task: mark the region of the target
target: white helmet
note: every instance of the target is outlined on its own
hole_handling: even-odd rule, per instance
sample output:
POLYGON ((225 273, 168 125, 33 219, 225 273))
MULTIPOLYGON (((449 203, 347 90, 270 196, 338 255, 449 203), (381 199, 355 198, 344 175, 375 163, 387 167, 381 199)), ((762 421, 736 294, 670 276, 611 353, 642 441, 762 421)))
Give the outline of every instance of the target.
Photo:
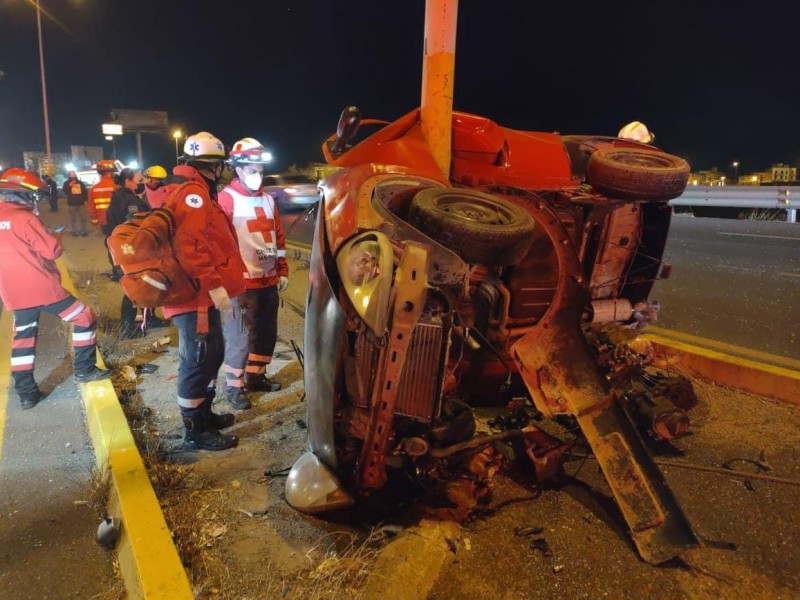
POLYGON ((618 137, 648 144, 652 143, 655 139, 654 133, 650 132, 644 124, 638 121, 633 121, 624 126, 619 132, 618 137))
POLYGON ((205 161, 212 162, 225 160, 225 151, 224 146, 220 140, 211 134, 203 131, 190 136, 185 140, 183 160, 187 161, 205 161))
POLYGON ((264 147, 258 140, 248 137, 235 142, 230 151, 229 161, 232 165, 253 164, 265 164, 271 162, 272 158, 271 154, 265 151, 264 147))

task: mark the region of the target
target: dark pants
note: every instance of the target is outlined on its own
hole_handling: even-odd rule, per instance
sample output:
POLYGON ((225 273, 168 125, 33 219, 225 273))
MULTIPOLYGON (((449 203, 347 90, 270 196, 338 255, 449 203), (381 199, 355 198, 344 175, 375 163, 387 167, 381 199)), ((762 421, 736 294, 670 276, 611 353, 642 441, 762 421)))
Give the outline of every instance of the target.
POLYGON ((173 322, 179 330, 179 363, 177 388, 178 402, 183 417, 193 417, 204 410, 200 407, 211 395, 216 386, 216 380, 224 355, 224 344, 220 314, 215 308, 211 307, 208 311, 209 331, 204 340, 205 346, 202 358, 198 356, 197 313, 193 312, 173 316, 173 322))
POLYGON ((14 333, 12 347, 11 368, 17 393, 21 396, 28 396, 36 392, 38 388, 33 376, 38 330, 38 322, 41 311, 56 315, 64 321, 73 323, 74 371, 79 374, 87 372, 96 365, 96 317, 93 310, 71 295, 61 300, 49 305, 17 310, 13 311, 14 321, 14 333))
POLYGON ((51 210, 51 212, 58 212, 58 195, 56 194, 52 194, 52 192, 49 196, 49 202, 51 210))
POLYGON ((136 324, 135 320, 137 314, 137 310, 133 303, 123 291, 121 305, 121 327, 123 331, 129 330, 135 328, 136 324))
POLYGON ((232 300, 234 308, 233 312, 224 314, 225 353, 224 366, 226 387, 243 388, 245 377, 265 375, 266 367, 271 361, 277 338, 277 324, 279 301, 277 286, 264 288, 250 289, 240 296, 232 300))

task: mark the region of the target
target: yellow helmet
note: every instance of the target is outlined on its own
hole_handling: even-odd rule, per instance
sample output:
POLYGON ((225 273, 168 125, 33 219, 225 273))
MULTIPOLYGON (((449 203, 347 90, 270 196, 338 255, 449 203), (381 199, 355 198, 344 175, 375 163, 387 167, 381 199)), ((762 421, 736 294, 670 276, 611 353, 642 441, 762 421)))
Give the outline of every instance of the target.
POLYGON ((151 179, 162 179, 166 178, 168 174, 164 167, 157 165, 153 165, 144 172, 144 176, 151 179))

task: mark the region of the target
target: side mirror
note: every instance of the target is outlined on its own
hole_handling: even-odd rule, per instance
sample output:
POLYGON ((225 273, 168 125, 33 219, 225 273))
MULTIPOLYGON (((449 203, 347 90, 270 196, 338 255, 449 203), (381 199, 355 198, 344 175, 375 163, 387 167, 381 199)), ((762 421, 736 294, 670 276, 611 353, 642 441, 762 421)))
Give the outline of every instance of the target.
POLYGON ((348 142, 355 137, 360 125, 361 117, 361 112, 356 106, 346 106, 341 114, 337 126, 337 140, 330 145, 330 152, 335 157, 340 156, 345 150, 348 142))

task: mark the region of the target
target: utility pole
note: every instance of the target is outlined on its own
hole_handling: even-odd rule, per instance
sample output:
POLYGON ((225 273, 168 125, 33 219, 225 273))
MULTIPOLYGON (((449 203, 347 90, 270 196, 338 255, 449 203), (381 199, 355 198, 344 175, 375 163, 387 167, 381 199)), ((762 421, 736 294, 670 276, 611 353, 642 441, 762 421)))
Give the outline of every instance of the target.
POLYGON ((35 3, 36 8, 40 67, 42 91, 45 137, 45 148, 47 159, 47 174, 52 176, 53 172, 53 167, 49 125, 48 108, 45 73, 41 20, 41 15, 40 2, 36 0, 35 3))

